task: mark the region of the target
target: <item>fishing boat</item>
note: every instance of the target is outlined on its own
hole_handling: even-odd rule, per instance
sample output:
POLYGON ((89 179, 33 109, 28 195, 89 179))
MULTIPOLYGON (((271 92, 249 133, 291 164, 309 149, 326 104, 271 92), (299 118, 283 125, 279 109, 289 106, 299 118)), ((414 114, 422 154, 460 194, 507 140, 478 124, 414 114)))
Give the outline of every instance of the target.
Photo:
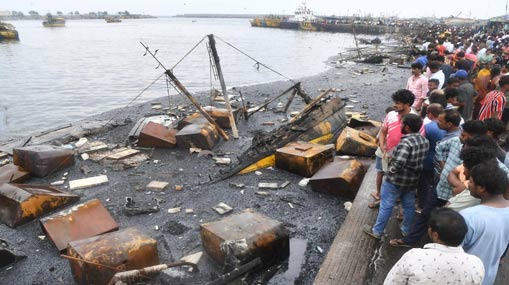
POLYGON ((19 40, 19 35, 15 28, 12 24, 1 22, 0 23, 0 40, 19 40))
POLYGON ((116 17, 109 17, 105 18, 105 21, 108 23, 118 23, 122 22, 120 18, 116 17))
POLYGON ((43 21, 43 26, 46 27, 65 27, 66 20, 62 17, 54 17, 50 14, 48 14, 45 21, 43 21))

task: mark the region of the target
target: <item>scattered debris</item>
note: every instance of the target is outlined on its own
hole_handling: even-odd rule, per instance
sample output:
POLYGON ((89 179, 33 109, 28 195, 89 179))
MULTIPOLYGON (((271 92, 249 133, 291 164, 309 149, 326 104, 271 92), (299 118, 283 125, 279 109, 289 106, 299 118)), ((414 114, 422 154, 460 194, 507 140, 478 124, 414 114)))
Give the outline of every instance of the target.
POLYGON ((230 182, 229 185, 230 187, 237 188, 241 189, 245 187, 245 184, 241 183, 230 182))
POLYGON ((98 199, 94 199, 85 203, 74 206, 71 209, 59 212, 40 220, 42 228, 55 245, 59 251, 66 249, 69 242, 80 240, 116 230, 118 229, 118 225, 104 206, 98 199))
POLYGON ((175 191, 182 191, 184 187, 182 186, 184 185, 175 185, 175 191))
POLYGON ((180 261, 181 261, 196 265, 194 266, 196 267, 191 267, 189 271, 189 272, 193 272, 194 270, 194 268, 196 268, 203 255, 203 252, 198 252, 181 258, 180 261))
POLYGON ((233 208, 226 204, 222 202, 213 207, 213 209, 221 215, 227 214, 233 210, 233 208))
POLYGON ((255 171, 255 173, 258 177, 259 176, 263 174, 261 171, 255 171))
POLYGON ((318 252, 322 254, 324 251, 320 246, 317 246, 316 248, 318 252))
POLYGON ((0 221, 12 228, 23 224, 52 211, 60 208, 70 203, 78 201, 80 197, 76 195, 62 191, 54 187, 43 185, 21 184, 6 184, 0 184, 0 221))
POLYGON ((74 163, 74 151, 66 148, 50 145, 37 145, 35 146, 31 146, 16 148, 13 149, 13 158, 14 164, 19 166, 38 177, 44 177, 61 169, 68 167, 74 163))
POLYGON ((270 196, 270 193, 269 193, 265 191, 259 191, 255 192, 256 195, 263 196, 270 196))
POLYGON ((276 124, 273 122, 263 122, 262 125, 265 126, 272 126, 276 124))
POLYGON ((288 203, 289 207, 292 209, 294 209, 295 208, 292 203, 288 203))
POLYGON ((50 185, 55 186, 60 186, 64 184, 66 182, 63 180, 58 180, 60 181, 55 181, 51 183, 50 184, 50 185))
POLYGON ((350 201, 344 203, 344 208, 348 213, 351 209, 353 204, 351 203, 353 202, 348 202, 350 201))
POLYGON ((25 258, 27 257, 25 256, 19 256, 14 253, 9 247, 6 241, 0 239, 0 268, 13 264, 25 258))
POLYGON ((86 165, 81 165, 80 167, 80 171, 84 174, 86 175, 91 172, 90 168, 86 165))
POLYGON ((135 155, 139 153, 140 152, 139 150, 131 149, 128 149, 120 151, 107 156, 106 159, 117 160, 119 160, 127 158, 135 155))
POLYGON ((286 188, 290 183, 290 181, 286 181, 280 185, 279 186, 280 189, 286 188))
POLYGON ((194 210, 189 208, 187 209, 185 209, 185 213, 188 214, 194 213, 194 210))
POLYGON ((310 179, 308 178, 303 178, 303 179, 299 181, 298 185, 302 187, 306 187, 309 182, 310 179))
POLYGON ((100 175, 98 176, 92 177, 75 180, 69 181, 69 189, 71 190, 75 190, 93 187, 105 184, 109 183, 108 182, 108 177, 105 175, 100 175))
POLYGON ((137 215, 153 213, 161 211, 160 210, 159 199, 157 199, 153 198, 152 201, 148 202, 135 202, 133 198, 131 197, 126 197, 126 203, 124 206, 124 214, 127 216, 133 216, 137 215))
POLYGON ((169 220, 163 227, 163 231, 175 236, 179 236, 186 232, 190 230, 192 228, 187 227, 179 222, 178 221, 169 220))
POLYGON ((199 271, 197 266, 193 264, 182 261, 168 264, 162 264, 144 268, 137 270, 132 270, 123 272, 119 272, 114 275, 108 284, 116 284, 114 285, 123 284, 127 284, 137 280, 140 281, 145 281, 151 275, 153 275, 163 271, 165 272, 175 267, 182 266, 189 266, 193 267, 193 271, 199 271))
POLYGON ((0 184, 5 183, 21 183, 27 180, 30 176, 30 172, 27 171, 20 167, 13 164, 7 164, 9 165, 1 166, 0 169, 0 184))
POLYGON ((83 153, 82 155, 81 153, 81 157, 83 161, 85 161, 89 159, 90 157, 91 156, 87 153, 83 153))
POLYGON ((0 166, 2 166, 6 165, 10 163, 10 160, 8 159, 3 159, 5 160, 0 160, 0 166))
POLYGON ((271 189, 276 190, 280 188, 278 184, 279 183, 264 183, 262 182, 258 184, 258 188, 261 189, 271 189))
POLYGON ((88 144, 88 139, 84 137, 80 138, 76 143, 75 141, 74 145, 76 148, 80 148, 86 144, 87 142, 88 144))
POLYGON ((85 147, 79 150, 80 153, 87 153, 89 154, 97 152, 106 150, 108 149, 108 145, 103 142, 99 141, 94 141, 92 142, 88 142, 85 147))
POLYGON ((177 213, 181 211, 181 207, 177 207, 175 208, 171 208, 166 211, 170 214, 174 214, 177 213))
POLYGON ((169 183, 168 182, 158 181, 151 181, 146 187, 147 189, 155 191, 161 191, 165 189, 169 183))

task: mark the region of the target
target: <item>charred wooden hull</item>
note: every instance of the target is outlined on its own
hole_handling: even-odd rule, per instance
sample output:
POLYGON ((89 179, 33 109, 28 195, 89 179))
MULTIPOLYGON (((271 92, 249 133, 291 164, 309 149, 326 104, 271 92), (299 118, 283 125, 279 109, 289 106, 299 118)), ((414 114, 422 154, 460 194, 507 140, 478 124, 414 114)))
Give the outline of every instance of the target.
POLYGON ((238 159, 239 163, 212 182, 216 182, 230 177, 238 173, 256 162, 274 154, 277 149, 283 147, 291 142, 298 141, 309 141, 326 136, 328 139, 321 143, 329 143, 334 141, 347 124, 347 118, 344 108, 345 104, 338 98, 334 98, 327 101, 318 103, 299 119, 268 133, 262 132, 257 133, 253 139, 251 147, 244 152, 238 159))

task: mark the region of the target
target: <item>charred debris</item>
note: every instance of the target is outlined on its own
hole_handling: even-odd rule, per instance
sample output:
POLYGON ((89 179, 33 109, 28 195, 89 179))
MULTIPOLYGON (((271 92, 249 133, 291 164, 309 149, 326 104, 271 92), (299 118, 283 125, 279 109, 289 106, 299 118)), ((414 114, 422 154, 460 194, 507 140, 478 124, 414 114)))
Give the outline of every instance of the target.
MULTIPOLYGON (((208 48, 211 63, 220 82, 221 91, 211 92, 210 102, 222 102, 216 106, 203 106, 179 80, 173 72, 173 68, 167 69, 147 45, 143 44, 146 54, 150 54, 165 71, 162 77, 192 104, 187 107, 198 112, 184 112, 184 107, 163 109, 160 104, 154 103, 151 109, 157 113, 139 119, 128 134, 123 134, 129 142, 126 146, 110 145, 98 140, 90 140, 84 136, 75 137, 74 141, 58 145, 53 141, 42 143, 30 139, 10 148, 2 147, 1 157, 4 165, 0 167, 0 221, 13 229, 37 219, 44 235, 38 238, 52 244, 61 257, 67 259, 75 282, 79 284, 132 284, 150 279, 162 271, 179 268, 190 274, 199 274, 200 262, 215 263, 219 271, 208 284, 223 284, 252 273, 266 270, 263 280, 268 281, 278 269, 273 266, 288 258, 291 251, 289 232, 284 223, 251 209, 242 209, 234 214, 232 205, 220 203, 212 207, 220 216, 215 221, 200 223, 201 250, 171 263, 163 263, 157 241, 138 228, 120 226, 100 199, 81 200, 80 191, 111 183, 107 172, 92 176, 86 164, 80 167, 83 178, 70 180, 66 171, 60 179, 49 184, 30 184, 31 176, 44 178, 75 166, 76 161, 92 161, 112 171, 122 171, 138 167, 150 160, 154 149, 180 149, 199 156, 213 158, 221 173, 209 178, 207 185, 272 166, 304 177, 302 185, 309 183, 313 191, 354 199, 366 170, 366 160, 336 155, 343 154, 369 158, 377 147, 374 138, 381 124, 368 119, 365 114, 347 112, 343 101, 334 94, 342 90, 331 89, 323 90, 317 97, 311 98, 303 89, 300 82, 292 82, 292 87, 257 105, 249 105, 241 90, 227 90, 213 34, 207 36, 208 48), (287 114, 279 127, 269 132, 256 131, 249 146, 237 157, 214 153, 214 149, 223 141, 236 140, 253 117, 269 111, 269 105, 286 97, 286 104, 279 104, 271 110, 287 114), (289 108, 297 95, 305 103, 301 111, 289 112, 289 108), (209 257, 205 262, 201 257, 205 254, 209 257)), ((126 194, 125 204, 121 210, 126 216, 148 215, 162 211, 161 201, 155 198, 140 200, 126 194)), ((26 258, 30 259, 30 252, 14 253, 5 241, 0 240, 1 267, 5 270, 11 269, 26 258)), ((168 181, 152 180, 145 188, 150 191, 189 191, 201 185, 169 185, 168 181)), ((291 182, 281 183, 259 183, 257 195, 261 197, 271 196, 268 191, 286 188, 291 182)), ((192 213, 194 209, 175 207, 167 210, 169 214, 181 212, 192 213)), ((242 189, 247 185, 231 182, 230 187, 242 189)), ((292 209, 299 205, 299 201, 286 200, 292 209)), ((275 124, 267 121, 263 125, 275 124)), ((257 61, 259 65, 270 68, 257 61)))

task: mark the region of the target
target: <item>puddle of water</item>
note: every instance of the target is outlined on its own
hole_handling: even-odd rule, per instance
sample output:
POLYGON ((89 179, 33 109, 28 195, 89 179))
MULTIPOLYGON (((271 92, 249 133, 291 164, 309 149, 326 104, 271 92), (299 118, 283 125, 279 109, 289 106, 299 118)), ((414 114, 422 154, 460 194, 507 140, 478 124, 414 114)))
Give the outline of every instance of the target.
POLYGON ((270 280, 269 284, 293 284, 300 274, 302 266, 305 261, 305 253, 307 245, 307 240, 294 238, 290 240, 290 255, 287 261, 283 264, 282 273, 276 275, 270 280))

